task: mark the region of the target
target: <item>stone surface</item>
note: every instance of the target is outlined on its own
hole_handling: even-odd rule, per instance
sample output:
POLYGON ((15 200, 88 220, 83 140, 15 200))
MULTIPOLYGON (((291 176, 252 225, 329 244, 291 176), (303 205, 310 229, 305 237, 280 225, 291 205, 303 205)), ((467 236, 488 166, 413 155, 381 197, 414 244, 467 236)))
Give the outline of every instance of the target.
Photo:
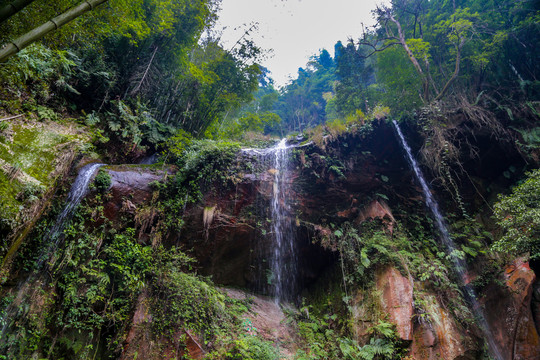
POLYGON ((358 224, 369 220, 380 219, 386 224, 386 228, 392 235, 395 222, 395 219, 389 206, 384 200, 378 199, 379 200, 374 200, 367 206, 360 211, 358 216, 355 222, 358 224))
POLYGON ((141 166, 139 167, 127 166, 109 166, 106 169, 110 176, 112 182, 110 191, 111 195, 110 200, 106 202, 104 212, 106 217, 110 220, 116 220, 121 212, 134 212, 139 204, 148 204, 152 197, 153 191, 150 184, 155 181, 160 181, 166 176, 174 173, 174 168, 168 168, 164 170, 141 166))
POLYGON ((412 317, 413 315, 413 286, 408 278, 404 277, 395 267, 390 267, 376 274, 376 286, 381 295, 380 301, 383 309, 388 315, 390 321, 396 325, 399 338, 403 340, 413 340, 413 335, 412 317))
POLYGON ((279 344, 279 348, 282 356, 281 359, 293 359, 297 349, 295 341, 295 330, 287 323, 286 318, 280 306, 272 299, 263 296, 259 296, 235 289, 224 289, 228 296, 240 300, 251 299, 252 303, 249 313, 246 314, 243 326, 246 333, 255 334, 266 340, 279 344))
POLYGON ((447 360, 460 359, 475 359, 476 354, 472 351, 475 346, 466 339, 471 336, 454 319, 447 309, 443 307, 434 295, 418 290, 415 295, 418 301, 422 302, 423 306, 424 316, 417 316, 417 320, 414 325, 413 340, 410 350, 410 355, 412 359, 425 360, 443 359, 447 360))
POLYGON ((504 359, 521 360, 540 360, 540 340, 531 309, 532 294, 536 276, 527 263, 520 258, 505 268, 504 280, 507 288, 492 286, 485 292, 483 301, 486 317, 496 341, 499 345, 504 359))

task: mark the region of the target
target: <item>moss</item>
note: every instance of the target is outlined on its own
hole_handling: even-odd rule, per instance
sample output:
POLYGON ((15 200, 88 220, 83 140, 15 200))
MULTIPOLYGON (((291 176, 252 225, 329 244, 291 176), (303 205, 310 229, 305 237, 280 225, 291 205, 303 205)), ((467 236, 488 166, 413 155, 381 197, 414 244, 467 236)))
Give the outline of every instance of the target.
MULTIPOLYGON (((14 228, 28 220, 36 209, 35 203, 43 194, 48 192, 55 183, 58 166, 62 165, 62 160, 67 152, 75 147, 77 143, 83 143, 83 136, 75 134, 70 130, 57 124, 48 122, 36 124, 17 122, 10 124, 9 129, 4 130, 4 136, 0 137, 0 237, 7 239, 14 228)), ((1 244, 5 250, 6 244, 1 244)))
POLYGON ((0 150, 0 157, 13 166, 18 166, 23 171, 45 185, 50 184, 52 179, 49 176, 55 167, 55 160, 58 154, 57 150, 59 146, 74 140, 75 136, 69 136, 55 132, 50 129, 34 127, 29 128, 21 125, 17 125, 13 127, 14 134, 12 144, 5 142, 1 148, 5 151, 0 150))

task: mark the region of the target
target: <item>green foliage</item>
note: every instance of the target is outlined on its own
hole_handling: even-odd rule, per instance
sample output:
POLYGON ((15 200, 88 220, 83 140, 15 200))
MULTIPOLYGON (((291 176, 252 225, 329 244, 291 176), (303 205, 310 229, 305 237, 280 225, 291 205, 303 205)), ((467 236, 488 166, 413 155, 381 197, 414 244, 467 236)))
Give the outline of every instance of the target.
MULTIPOLYGON (((214 22, 216 8, 214 0, 140 0, 134 1, 118 0, 98 8, 57 31, 42 44, 32 46, 24 50, 0 68, 0 79, 6 84, 0 97, 20 98, 17 106, 34 110, 36 105, 52 105, 73 110, 82 109, 93 118, 87 120, 95 126, 96 140, 103 144, 112 139, 114 144, 108 143, 109 152, 132 153, 140 146, 148 145, 155 148, 180 128, 197 137, 203 137, 208 127, 252 98, 260 71, 256 62, 261 52, 246 35, 233 49, 226 50, 214 39, 199 41, 204 29, 214 22)), ((55 7, 38 0, 9 20, 9 26, 0 23, 0 41, 6 41, 74 5, 74 0, 62 0, 55 7), (33 19, 28 23, 23 14, 33 19)), ((37 110, 39 119, 55 119, 55 114, 41 107, 37 110)))
POLYGON ((112 183, 112 179, 110 175, 106 170, 100 169, 94 180, 93 185, 99 192, 103 193, 107 191, 110 187, 112 183))
MULTIPOLYGON (((180 133, 168 143, 170 152, 165 151, 165 156, 178 165, 179 170, 174 177, 169 180, 161 194, 162 204, 167 219, 165 223, 173 229, 179 229, 182 225, 182 216, 185 206, 189 203, 197 201, 202 197, 203 191, 213 185, 218 186, 226 185, 230 181, 234 181, 237 175, 233 169, 234 162, 240 149, 238 144, 224 141, 202 140, 192 140, 180 133)), ((215 192, 219 188, 214 188, 215 192)))
POLYGON ((398 340, 395 325, 379 320, 377 324, 366 331, 370 336, 369 343, 363 346, 349 337, 343 335, 336 325, 338 324, 338 314, 331 314, 326 313, 321 316, 312 312, 311 307, 305 307, 297 317, 297 323, 299 334, 305 342, 305 347, 297 351, 295 358, 297 360, 334 359, 352 359, 350 360, 363 359, 368 360, 399 359, 403 358, 405 352, 403 347, 398 340), (307 318, 303 316, 309 310, 309 314, 307 318))
POLYGON ((470 259, 486 253, 486 244, 490 243, 492 239, 491 233, 485 231, 477 221, 471 218, 467 218, 465 219, 457 219, 451 222, 451 236, 455 243, 459 244, 461 249, 470 259))
POLYGON ((257 99, 251 106, 251 113, 266 112, 273 112, 281 118, 281 122, 267 127, 267 131, 283 136, 294 131, 302 131, 310 127, 314 127, 325 122, 327 102, 331 101, 332 95, 334 91, 333 87, 336 80, 335 67, 335 61, 324 48, 317 56, 313 56, 305 68, 298 68, 298 78, 283 88, 279 97, 271 81, 265 83, 256 95, 257 99))
MULTIPOLYGON (((4 85, 1 96, 17 97, 21 91, 28 91, 31 95, 30 104, 25 104, 28 106, 36 102, 40 102, 44 103, 50 101, 54 92, 77 92, 74 88, 65 81, 72 76, 76 64, 74 61, 75 55, 68 51, 62 51, 52 50, 42 45, 36 44, 23 50, 12 60, 0 67, 0 79, 4 85)), ((38 108, 38 115, 40 119, 45 118, 56 119, 50 109, 38 108)))
POLYGON ((191 274, 187 274, 173 268, 171 272, 166 272, 162 269, 155 269, 155 275, 154 292, 159 295, 152 302, 152 313, 156 320, 153 324, 154 330, 157 334, 163 334, 171 337, 175 336, 179 325, 204 335, 208 338, 212 337, 224 323, 231 320, 230 316, 226 310, 225 296, 210 284, 191 274))
POLYGON ((527 174, 527 178, 523 182, 514 188, 511 194, 499 197, 499 201, 494 205, 494 211, 497 222, 504 232, 502 237, 496 241, 492 248, 493 250, 503 252, 519 255, 528 253, 532 259, 539 258, 540 252, 540 170, 535 170, 527 174))
POLYGON ((377 56, 377 78, 386 91, 381 94, 382 100, 385 105, 390 107, 394 113, 399 113, 420 107, 423 103, 420 95, 422 92, 422 85, 421 80, 417 75, 405 52, 402 48, 394 46, 386 50, 377 56))
POLYGON ((225 351, 219 349, 209 354, 205 355, 205 359, 242 360, 277 360, 282 358, 282 357, 279 351, 271 341, 265 340, 255 334, 241 334, 241 335, 231 340, 225 351))
POLYGON ((179 159, 183 157, 186 150, 193 141, 192 137, 186 132, 180 129, 173 136, 168 139, 166 145, 166 149, 174 159, 179 159))
POLYGON ((338 229, 334 233, 336 244, 332 245, 338 249, 343 260, 341 264, 345 282, 350 285, 355 284, 365 284, 370 282, 375 265, 391 262, 399 264, 401 260, 397 252, 390 250, 397 244, 382 231, 378 230, 379 224, 375 222, 365 224, 359 229, 349 223, 345 223, 338 229))
MULTIPOLYGON (((236 333, 239 325, 239 319, 248 308, 248 303, 228 298, 207 280, 191 272, 194 260, 175 247, 166 248, 157 243, 152 246, 140 241, 132 219, 122 217, 122 226, 108 222, 104 217, 99 193, 79 208, 72 221, 66 228, 55 253, 46 255, 51 244, 43 243, 42 232, 34 232, 35 239, 24 259, 30 269, 46 266, 53 278, 37 275, 29 279, 30 288, 34 282, 47 284, 48 291, 39 291, 21 295, 21 309, 16 311, 10 310, 9 339, 0 339, 0 350, 14 359, 22 359, 37 353, 42 357, 82 359, 114 356, 125 335, 125 325, 129 323, 137 300, 143 294, 153 320, 148 328, 154 339, 170 338, 176 342, 179 329, 183 328, 203 337, 206 343, 213 342, 213 347, 231 349, 235 347, 225 338, 236 333), (37 299, 44 304, 38 309, 25 307, 37 299), (51 347, 51 341, 57 341, 57 346, 51 347)), ((277 353, 267 341, 239 337, 235 358, 260 358, 277 359, 277 353)), ((2 303, 2 311, 10 306, 7 300, 2 303)))
POLYGON ((207 130, 207 136, 218 139, 234 139, 241 140, 247 132, 263 133, 267 129, 274 128, 280 124, 281 118, 277 114, 270 112, 266 112, 261 114, 249 113, 222 126, 216 122, 207 130))
POLYGON ((340 347, 344 355, 344 359, 349 359, 353 360, 358 359, 366 360, 383 359, 396 359, 395 349, 392 343, 388 340, 377 338, 371 338, 369 343, 363 346, 361 346, 349 339, 341 339, 340 347))

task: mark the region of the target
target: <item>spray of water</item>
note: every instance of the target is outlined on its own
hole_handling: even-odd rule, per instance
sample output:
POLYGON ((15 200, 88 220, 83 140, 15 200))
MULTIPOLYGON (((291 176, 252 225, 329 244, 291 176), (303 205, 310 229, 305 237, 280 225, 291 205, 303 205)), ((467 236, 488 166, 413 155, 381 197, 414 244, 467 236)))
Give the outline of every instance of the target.
POLYGON ((271 204, 273 252, 272 251, 271 268, 273 278, 272 285, 275 298, 277 303, 283 300, 290 300, 294 294, 296 281, 296 255, 293 229, 288 198, 290 193, 289 162, 289 153, 285 138, 272 149, 274 173, 273 192, 271 204))
POLYGON ((74 211, 88 192, 88 188, 91 181, 98 169, 105 164, 93 163, 85 166, 81 169, 71 188, 67 198, 66 205, 63 210, 58 216, 54 225, 46 238, 56 240, 64 229, 66 224, 70 221, 74 213, 74 211))
POLYGON ((487 342, 490 353, 496 360, 502 360, 503 358, 493 337, 490 329, 476 296, 474 289, 465 283, 466 267, 466 263, 464 259, 456 255, 456 247, 451 237, 444 219, 439 209, 438 204, 434 198, 419 166, 415 159, 409 146, 397 122, 393 121, 394 126, 402 147, 405 151, 409 163, 414 172, 415 176, 422 188, 426 204, 435 220, 435 224, 440 235, 441 240, 449 253, 456 271, 463 283, 462 287, 466 299, 469 303, 487 342))
POLYGON ((271 148, 261 149, 246 148, 241 151, 249 155, 257 157, 261 163, 265 165, 273 176, 273 188, 270 206, 271 227, 270 236, 271 249, 266 249, 264 253, 270 253, 269 263, 270 267, 267 276, 267 282, 270 286, 270 292, 276 303, 293 300, 297 287, 297 257, 294 238, 293 224, 289 200, 290 196, 289 151, 298 145, 287 146, 286 139, 282 139, 278 144, 271 148))

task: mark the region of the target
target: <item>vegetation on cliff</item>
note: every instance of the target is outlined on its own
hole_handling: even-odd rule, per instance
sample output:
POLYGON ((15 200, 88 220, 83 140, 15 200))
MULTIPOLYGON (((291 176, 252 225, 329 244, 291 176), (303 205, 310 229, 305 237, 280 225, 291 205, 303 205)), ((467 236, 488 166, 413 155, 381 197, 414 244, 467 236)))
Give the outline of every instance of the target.
MULTIPOLYGON (((226 49, 213 31, 219 0, 110 0, 0 63, 0 252, 4 260, 0 272, 0 359, 53 358, 87 359, 138 358, 279 359, 286 350, 293 359, 389 359, 426 358, 428 352, 444 358, 489 358, 480 320, 471 309, 465 287, 473 288, 487 308, 498 295, 513 315, 504 324, 488 312, 486 322, 496 328, 505 357, 519 357, 535 351, 540 316, 531 309, 532 288, 540 254, 540 157, 539 10, 537 1, 394 0, 374 11, 378 26, 345 43, 336 43, 333 56, 322 48, 288 85, 276 90, 268 71, 257 64, 264 52, 250 40, 251 26, 232 48, 226 49), (299 246, 299 291, 290 307, 282 306, 293 335, 287 344, 250 324, 255 300, 237 300, 220 287, 224 284, 265 295, 272 280, 268 240, 276 230, 271 225, 270 199, 276 190, 275 165, 262 150, 241 151, 242 146, 266 147, 276 137, 289 137, 291 198, 288 218, 299 246), (389 117, 400 121, 445 213, 456 249, 446 252, 395 137, 389 117), (95 177, 88 195, 60 235, 52 240, 49 232, 62 210, 71 181, 81 166, 94 161, 129 164, 155 153, 158 164, 101 168, 95 177), (454 259, 464 260, 468 267, 467 279, 460 279, 454 259), (522 270, 525 274, 513 283, 512 276, 522 270)), ((9 1, 0 2, 0 44, 9 43, 34 27, 77 5, 79 1, 16 1, 21 11, 6 11, 9 1)))

